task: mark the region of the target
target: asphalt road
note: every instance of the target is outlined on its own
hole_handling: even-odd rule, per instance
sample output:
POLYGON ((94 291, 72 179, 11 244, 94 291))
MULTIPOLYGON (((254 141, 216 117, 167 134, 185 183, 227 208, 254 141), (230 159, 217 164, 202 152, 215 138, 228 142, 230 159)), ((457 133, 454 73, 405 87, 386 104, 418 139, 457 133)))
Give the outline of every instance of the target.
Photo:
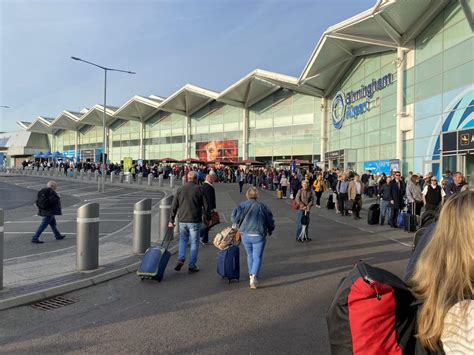
MULTIPOLYGON (((290 200, 276 200, 274 193, 263 192, 260 199, 269 205, 273 212, 277 223, 275 234, 267 242, 259 288, 255 291, 248 289, 246 255, 241 247, 241 282, 229 284, 216 274, 216 250, 212 245, 201 248, 199 258, 200 273, 189 275, 184 271, 177 273, 173 269, 177 258, 173 256, 162 283, 140 281, 136 275, 131 274, 103 284, 64 295, 78 302, 55 310, 43 311, 27 306, 0 312, 0 353, 42 354, 67 353, 95 353, 110 354, 143 353, 276 354, 329 354, 329 348, 325 319, 326 311, 339 282, 356 260, 363 259, 370 263, 402 275, 410 253, 409 243, 413 236, 398 230, 369 226, 363 221, 355 221, 347 217, 340 217, 325 209, 313 210, 310 231, 313 242, 303 244, 295 242, 295 213, 290 206, 290 200)), ((227 218, 232 207, 242 199, 235 185, 218 185, 218 208, 227 218)))
POLYGON ((62 216, 57 216, 58 230, 67 237, 63 240, 56 241, 49 226, 40 238, 46 242, 42 244, 31 244, 31 238, 42 220, 37 216, 38 210, 34 204, 36 200, 37 191, 46 186, 46 182, 54 178, 45 178, 22 176, 12 176, 10 177, 0 177, 0 208, 5 208, 5 259, 18 257, 68 248, 76 244, 75 238, 77 209, 84 204, 90 202, 97 202, 100 206, 100 216, 101 220, 99 232, 101 237, 119 230, 131 222, 133 218, 133 205, 144 198, 151 198, 154 205, 164 196, 164 192, 130 189, 125 186, 107 187, 105 194, 99 193, 95 184, 87 184, 76 180, 66 181, 58 181, 58 192, 61 196, 62 216))

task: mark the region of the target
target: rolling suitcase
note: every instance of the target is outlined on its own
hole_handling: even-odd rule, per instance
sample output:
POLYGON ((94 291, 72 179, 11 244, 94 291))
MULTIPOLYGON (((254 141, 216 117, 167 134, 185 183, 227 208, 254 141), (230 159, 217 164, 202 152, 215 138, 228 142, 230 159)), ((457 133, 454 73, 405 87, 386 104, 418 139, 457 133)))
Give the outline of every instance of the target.
POLYGON ((379 204, 375 203, 377 204, 373 204, 369 207, 368 214, 368 224, 370 225, 374 225, 379 223, 380 215, 380 208, 379 204))
POLYGON ((415 214, 415 203, 412 203, 411 213, 409 213, 405 219, 405 231, 408 232, 415 232, 417 229, 417 223, 418 225, 417 217, 415 214))
POLYGON ((281 190, 277 190, 277 197, 278 199, 282 199, 283 197, 283 191, 281 190))
POLYGON ((222 250, 218 252, 217 263, 217 272, 223 279, 227 277, 229 284, 233 280, 239 281, 240 277, 240 250, 238 246, 230 246, 228 249, 222 250))
POLYGON ((163 241, 160 247, 151 247, 147 249, 145 253, 136 274, 143 280, 146 279, 152 279, 160 282, 163 278, 165 270, 171 256, 171 254, 168 250, 171 241, 173 236, 173 228, 168 228, 167 232, 163 241), (165 248, 164 246, 166 242, 167 246, 165 248))

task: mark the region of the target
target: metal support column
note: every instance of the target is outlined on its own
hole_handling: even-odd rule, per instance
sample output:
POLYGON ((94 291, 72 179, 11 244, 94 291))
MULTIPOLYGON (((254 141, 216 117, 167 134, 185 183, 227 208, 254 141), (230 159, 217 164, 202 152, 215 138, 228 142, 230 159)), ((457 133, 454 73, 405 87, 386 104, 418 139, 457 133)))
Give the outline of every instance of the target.
POLYGON ((244 107, 243 112, 243 159, 245 160, 249 159, 249 111, 248 107, 244 107))
POLYGON ((89 203, 80 207, 77 211, 76 263, 76 269, 79 271, 93 270, 98 268, 99 264, 99 203, 89 203))
POLYGON ((133 234, 133 252, 136 254, 143 254, 150 246, 151 242, 151 238, 152 202, 152 198, 146 198, 134 204, 133 234))
POLYGON ((405 57, 405 52, 403 48, 399 47, 397 49, 397 61, 396 59, 397 67, 397 72, 396 102, 396 159, 399 159, 402 167, 403 165, 403 133, 401 129, 401 120, 405 115, 405 111, 403 95, 404 91, 404 71, 406 62, 405 57))

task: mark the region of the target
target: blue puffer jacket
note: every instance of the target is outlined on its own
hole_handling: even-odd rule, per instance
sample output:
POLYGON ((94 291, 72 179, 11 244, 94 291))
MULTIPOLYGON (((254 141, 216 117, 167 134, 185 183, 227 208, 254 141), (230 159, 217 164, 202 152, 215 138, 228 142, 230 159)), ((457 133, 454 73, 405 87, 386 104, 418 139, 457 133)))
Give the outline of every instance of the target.
POLYGON ((239 204, 233 211, 231 217, 232 223, 238 226, 245 217, 245 219, 239 229, 241 234, 250 234, 266 236, 268 232, 272 232, 275 228, 275 225, 272 213, 266 205, 253 199, 250 199, 239 204), (254 203, 255 205, 251 211, 250 209, 254 203))

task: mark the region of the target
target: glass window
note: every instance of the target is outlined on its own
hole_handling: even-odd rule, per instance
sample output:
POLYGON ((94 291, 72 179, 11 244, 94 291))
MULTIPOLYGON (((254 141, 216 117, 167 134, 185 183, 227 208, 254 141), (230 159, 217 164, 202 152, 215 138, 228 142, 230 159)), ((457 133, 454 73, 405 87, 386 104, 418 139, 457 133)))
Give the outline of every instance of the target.
POLYGON ((462 87, 469 84, 472 84, 474 79, 474 60, 450 70, 444 72, 443 77, 443 90, 446 92, 456 88, 462 87))

